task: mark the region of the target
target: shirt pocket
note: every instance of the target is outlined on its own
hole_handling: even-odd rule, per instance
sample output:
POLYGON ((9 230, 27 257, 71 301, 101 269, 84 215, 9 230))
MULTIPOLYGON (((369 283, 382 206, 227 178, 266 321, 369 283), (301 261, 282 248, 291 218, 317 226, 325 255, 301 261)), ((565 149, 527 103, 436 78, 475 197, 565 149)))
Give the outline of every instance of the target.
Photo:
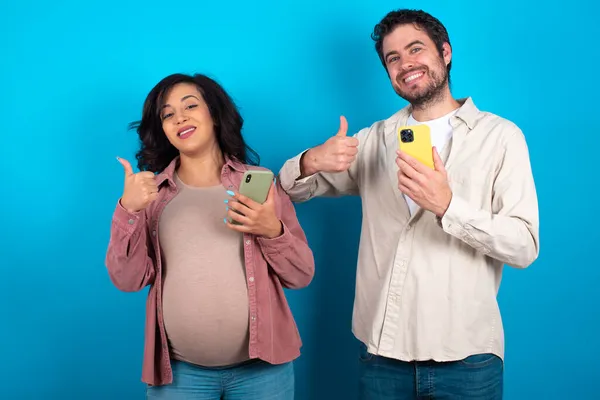
POLYGON ((448 180, 453 193, 472 204, 481 208, 489 208, 485 206, 490 204, 491 189, 494 178, 492 174, 478 166, 462 166, 448 172, 448 180))
POLYGON ((464 185, 479 186, 486 185, 492 178, 486 171, 481 168, 477 166, 469 167, 471 166, 462 166, 458 168, 448 171, 448 176, 450 181, 459 184, 464 185))

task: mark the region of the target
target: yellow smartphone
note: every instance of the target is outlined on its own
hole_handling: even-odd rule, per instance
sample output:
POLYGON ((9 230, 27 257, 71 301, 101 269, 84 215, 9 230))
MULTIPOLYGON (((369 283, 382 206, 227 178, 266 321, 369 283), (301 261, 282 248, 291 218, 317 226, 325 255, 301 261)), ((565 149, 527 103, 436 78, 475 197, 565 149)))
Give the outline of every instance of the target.
POLYGON ((428 125, 422 124, 423 125, 403 126, 398 129, 398 134, 399 150, 411 156, 432 169, 434 169, 433 152, 430 129, 428 125))

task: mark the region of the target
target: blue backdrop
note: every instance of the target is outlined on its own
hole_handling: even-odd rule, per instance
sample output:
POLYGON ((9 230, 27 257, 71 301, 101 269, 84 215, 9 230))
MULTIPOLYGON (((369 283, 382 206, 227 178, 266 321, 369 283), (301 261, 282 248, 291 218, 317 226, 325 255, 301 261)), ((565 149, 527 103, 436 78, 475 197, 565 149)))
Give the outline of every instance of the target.
MULTIPOLYGON (((439 17, 448 28, 454 51, 452 78, 455 97, 472 96, 478 107, 511 119, 523 129, 529 144, 539 196, 541 220, 541 256, 529 270, 506 270, 499 299, 506 329, 506 399, 555 399, 588 398, 595 394, 599 373, 600 338, 597 186, 598 116, 598 6, 590 0, 548 1, 538 6, 515 0, 486 5, 479 1, 374 1, 306 0, 294 3, 231 1, 224 2, 106 1, 97 3, 74 1, 46 2, 3 2, 0 13, 1 209, 0 249, 1 349, 2 399, 143 399, 145 386, 140 382, 145 294, 123 294, 111 285, 103 263, 113 208, 123 186, 123 170, 114 156, 132 159, 138 142, 135 133, 126 131, 127 123, 139 117, 144 96, 159 79, 174 72, 204 72, 219 80, 237 101, 246 120, 244 135, 262 157, 263 165, 278 171, 286 159, 336 133, 340 114, 346 115, 352 132, 387 117, 406 104, 393 93, 369 36, 375 23, 392 8, 420 7, 439 17)), ((296 207, 316 256, 317 274, 310 288, 288 294, 305 345, 297 366, 297 399, 355 399, 357 376, 357 344, 350 331, 356 257, 361 217, 358 198, 318 199, 296 207)))

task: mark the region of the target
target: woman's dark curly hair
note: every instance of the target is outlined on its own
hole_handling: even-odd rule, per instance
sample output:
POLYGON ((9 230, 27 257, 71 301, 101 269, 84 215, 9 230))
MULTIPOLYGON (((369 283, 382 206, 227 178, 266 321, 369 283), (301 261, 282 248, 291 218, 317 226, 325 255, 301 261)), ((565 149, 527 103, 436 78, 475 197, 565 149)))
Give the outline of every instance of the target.
MULTIPOLYGON (((441 58, 443 54, 443 44, 447 42, 450 46, 449 34, 443 24, 436 18, 429 14, 421 10, 403 9, 389 12, 374 28, 371 37, 375 42, 375 48, 385 69, 386 66, 383 51, 383 39, 397 27, 401 25, 412 24, 421 29, 423 29, 434 43, 441 58)), ((450 81, 451 62, 447 65, 448 81, 450 81)))
POLYGON ((141 149, 136 153, 139 171, 150 171, 155 173, 163 171, 179 154, 178 150, 170 143, 162 127, 160 111, 165 102, 165 98, 172 87, 180 83, 190 83, 197 87, 207 105, 213 121, 217 142, 223 154, 242 163, 253 165, 258 165, 260 161, 259 155, 245 143, 242 134, 243 119, 233 101, 223 88, 211 78, 201 74, 188 75, 184 74, 172 74, 159 82, 149 93, 144 103, 141 121, 132 122, 128 128, 137 130, 141 143, 141 149))

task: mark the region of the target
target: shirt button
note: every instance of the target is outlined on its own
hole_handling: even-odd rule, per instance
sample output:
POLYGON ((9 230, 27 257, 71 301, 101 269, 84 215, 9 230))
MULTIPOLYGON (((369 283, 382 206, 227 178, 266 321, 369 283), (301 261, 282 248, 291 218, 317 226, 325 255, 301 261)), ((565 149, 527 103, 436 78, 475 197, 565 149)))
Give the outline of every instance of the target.
POLYGON ((128 222, 130 225, 134 224, 135 221, 133 219, 129 219, 128 222))
POLYGON ((156 230, 153 230, 152 233, 153 236, 156 236, 156 230))
POLYGON ((254 315, 251 316, 252 321, 255 321, 256 320, 256 316, 254 315))
POLYGON ((249 280, 250 282, 254 282, 254 277, 250 277, 249 280))
POLYGON ((250 240, 246 240, 245 243, 246 245, 250 245, 251 241, 250 243, 250 240))

